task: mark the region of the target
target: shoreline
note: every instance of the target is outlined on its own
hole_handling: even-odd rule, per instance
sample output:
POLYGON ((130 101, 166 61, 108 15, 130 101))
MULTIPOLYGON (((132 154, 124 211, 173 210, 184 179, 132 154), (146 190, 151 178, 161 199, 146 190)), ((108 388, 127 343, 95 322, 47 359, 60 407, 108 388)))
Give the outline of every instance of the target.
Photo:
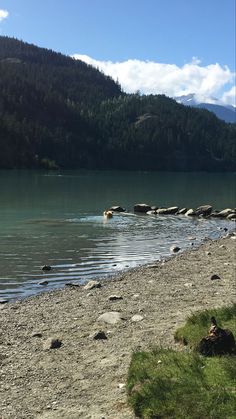
POLYGON ((86 290, 84 286, 71 287, 45 292, 0 306, 0 336, 1 396, 0 405, 1 419, 18 418, 59 419, 57 418, 132 419, 134 415, 126 403, 125 383, 131 355, 133 350, 144 350, 156 345, 179 348, 173 339, 174 331, 185 322, 187 316, 198 310, 236 303, 236 244, 235 235, 216 240, 208 240, 197 248, 189 249, 170 257, 164 262, 156 262, 122 272, 111 278, 100 281, 102 287, 86 290), (114 324, 107 324, 98 319, 100 315, 110 311, 120 313, 121 320, 114 324), (45 344, 48 338, 58 338, 63 343, 59 349, 45 349, 45 344), (93 339, 93 333, 100 330, 104 331, 107 337, 106 341, 93 339), (220 279, 211 280, 213 274, 219 275, 220 279))

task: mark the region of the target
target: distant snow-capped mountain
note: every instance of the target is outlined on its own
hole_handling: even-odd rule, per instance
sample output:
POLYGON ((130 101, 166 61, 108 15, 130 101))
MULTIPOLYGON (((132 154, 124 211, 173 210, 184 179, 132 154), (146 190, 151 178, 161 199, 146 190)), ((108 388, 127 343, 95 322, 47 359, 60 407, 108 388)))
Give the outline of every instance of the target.
POLYGON ((233 106, 227 105, 218 104, 216 99, 212 99, 212 103, 198 101, 195 94, 189 94, 181 96, 173 98, 177 101, 177 102, 187 106, 202 108, 206 109, 214 113, 218 118, 223 120, 228 123, 236 123, 236 110, 233 106))

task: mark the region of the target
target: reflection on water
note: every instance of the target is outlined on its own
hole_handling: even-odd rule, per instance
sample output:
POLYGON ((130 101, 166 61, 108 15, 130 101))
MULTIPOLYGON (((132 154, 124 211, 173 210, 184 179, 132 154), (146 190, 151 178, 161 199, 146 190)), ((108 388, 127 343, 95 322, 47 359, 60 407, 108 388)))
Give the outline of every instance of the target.
POLYGON ((234 175, 206 175, 196 181, 195 174, 170 174, 121 172, 112 174, 108 172, 71 172, 59 175, 53 174, 46 175, 42 172, 22 172, 0 172, 0 191, 1 195, 0 208, 0 296, 6 298, 20 297, 36 293, 46 289, 37 284, 44 279, 48 281, 47 289, 52 289, 72 281, 83 283, 88 280, 114 274, 122 270, 169 256, 171 245, 178 244, 182 249, 197 245, 206 237, 216 238, 223 233, 223 229, 233 227, 233 222, 212 219, 208 220, 188 218, 184 216, 152 216, 128 214, 118 214, 108 221, 102 215, 104 209, 114 204, 119 204, 132 211, 134 203, 141 202, 160 205, 196 206, 210 202, 218 208, 235 207, 234 175), (45 273, 41 269, 44 264, 52 265, 52 270, 45 273), (191 180, 194 187, 191 191, 187 186, 191 180), (211 185, 206 199, 206 185, 211 185), (189 237, 196 237, 196 240, 189 240, 189 237))

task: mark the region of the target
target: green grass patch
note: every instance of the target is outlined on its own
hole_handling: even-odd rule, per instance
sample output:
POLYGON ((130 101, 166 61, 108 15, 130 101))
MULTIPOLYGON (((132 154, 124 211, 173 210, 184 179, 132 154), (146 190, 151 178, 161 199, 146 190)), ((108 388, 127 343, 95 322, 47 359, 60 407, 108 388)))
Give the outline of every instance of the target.
POLYGON ((227 329, 231 330, 236 338, 236 304, 229 307, 223 307, 218 309, 214 309, 197 312, 187 319, 186 324, 182 327, 177 330, 174 337, 176 341, 182 342, 187 345, 189 345, 193 349, 195 349, 200 340, 207 335, 210 327, 210 320, 213 315, 216 318, 218 326, 227 329))
MULTIPOLYGON (((152 419, 166 418, 171 419, 220 419, 224 418, 231 419, 236 419, 236 356, 204 357, 194 351, 177 352, 173 350, 160 348, 147 352, 138 352, 133 354, 129 370, 127 383, 128 399, 136 415, 141 418, 152 419)), ((215 316, 220 327, 229 328, 236 336, 236 305, 230 307, 198 313, 187 320, 186 325, 177 331, 180 340, 186 339, 193 349, 201 338, 207 334, 210 325, 209 320, 211 316, 215 316)))

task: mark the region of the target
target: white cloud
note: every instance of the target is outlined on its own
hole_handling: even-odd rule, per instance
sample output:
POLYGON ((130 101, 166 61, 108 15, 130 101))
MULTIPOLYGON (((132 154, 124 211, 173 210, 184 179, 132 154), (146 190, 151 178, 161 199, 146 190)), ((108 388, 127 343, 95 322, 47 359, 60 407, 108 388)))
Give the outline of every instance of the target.
POLYGON ((6 18, 8 17, 9 13, 7 10, 0 9, 0 22, 6 18))
POLYGON ((236 106, 236 86, 233 86, 230 90, 226 91, 223 95, 222 100, 225 104, 234 106, 235 108, 236 106))
POLYGON ((217 97, 225 103, 230 101, 233 95, 233 88, 227 93, 220 97, 219 96, 226 85, 233 84, 235 74, 226 66, 220 66, 218 63, 205 66, 202 66, 200 61, 197 57, 193 57, 192 61, 180 67, 174 64, 169 64, 131 59, 122 62, 100 61, 94 59, 86 55, 74 54, 73 57, 81 60, 97 68, 113 78, 114 80, 118 80, 125 92, 132 93, 139 90, 142 94, 164 94, 171 97, 179 96, 194 93, 200 97, 213 101, 211 97, 217 97))

